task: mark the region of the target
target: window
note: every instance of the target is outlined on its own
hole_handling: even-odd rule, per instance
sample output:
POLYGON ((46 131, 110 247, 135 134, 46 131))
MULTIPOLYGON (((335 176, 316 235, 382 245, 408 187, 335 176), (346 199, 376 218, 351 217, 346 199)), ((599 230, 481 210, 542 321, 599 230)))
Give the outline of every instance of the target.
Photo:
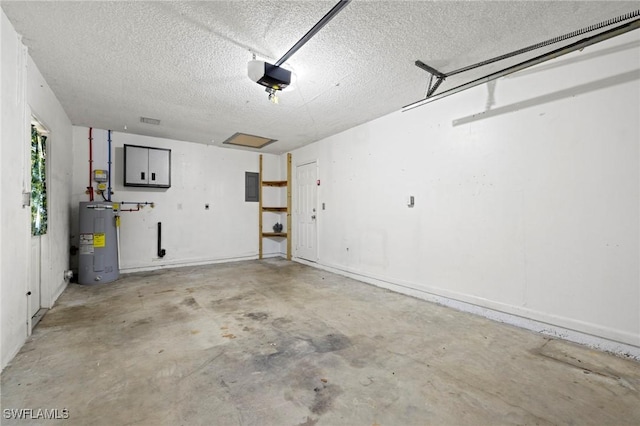
POLYGON ((33 237, 46 234, 47 230, 47 200, 46 177, 46 143, 47 137, 39 132, 33 124, 31 127, 31 229, 33 237))
POLYGON ((245 202, 259 202, 259 173, 253 172, 245 172, 245 202))

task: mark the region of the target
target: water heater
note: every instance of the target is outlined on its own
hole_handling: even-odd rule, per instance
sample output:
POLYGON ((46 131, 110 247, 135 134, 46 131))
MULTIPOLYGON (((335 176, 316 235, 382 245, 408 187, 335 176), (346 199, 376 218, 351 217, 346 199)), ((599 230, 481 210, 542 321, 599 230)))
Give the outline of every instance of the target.
POLYGON ((79 267, 78 280, 79 284, 94 284, 114 281, 119 278, 119 271, 117 247, 116 217, 113 208, 113 202, 80 202, 79 213, 80 222, 79 227, 79 267))

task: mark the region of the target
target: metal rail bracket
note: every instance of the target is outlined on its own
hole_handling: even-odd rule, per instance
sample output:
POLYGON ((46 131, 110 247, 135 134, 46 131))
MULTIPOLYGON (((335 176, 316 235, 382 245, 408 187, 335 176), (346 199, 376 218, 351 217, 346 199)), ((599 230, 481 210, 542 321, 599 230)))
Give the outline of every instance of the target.
POLYGON ((430 73, 430 77, 428 87, 426 93, 425 98, 431 97, 446 78, 448 76, 441 72, 419 60, 415 60, 415 65, 425 71, 430 73), (433 78, 436 77, 435 83, 433 83, 433 78))

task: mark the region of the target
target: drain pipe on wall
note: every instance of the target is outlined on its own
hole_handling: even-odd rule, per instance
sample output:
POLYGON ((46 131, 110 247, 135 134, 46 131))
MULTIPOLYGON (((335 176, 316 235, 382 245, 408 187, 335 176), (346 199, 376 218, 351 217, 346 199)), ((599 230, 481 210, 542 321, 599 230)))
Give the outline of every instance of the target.
POLYGON ((112 147, 111 130, 108 130, 108 189, 107 187, 108 193, 108 198, 107 196, 108 201, 111 201, 112 193, 111 181, 112 163, 112 153, 111 155, 112 147))
POLYGON ((162 248, 161 239, 162 222, 158 222, 157 225, 157 253, 158 257, 163 258, 166 254, 166 250, 162 248))
POLYGON ((121 263, 120 250, 120 218, 119 214, 116 214, 115 218, 116 230, 116 235, 117 255, 117 264, 119 270, 120 268, 121 263))
MULTIPOLYGON (((124 201, 122 202, 114 202, 113 205, 114 210, 116 213, 115 217, 116 231, 117 259, 117 264, 119 269, 121 264, 120 243, 120 231, 121 219, 120 212, 135 212, 139 211, 143 208, 148 205, 152 208, 156 207, 154 202, 128 202, 124 201), (136 205, 136 209, 122 209, 120 205, 136 205)), ((111 167, 111 162, 109 159, 109 168, 111 167)), ((111 174, 109 169, 109 177, 111 174)), ((110 196, 108 201, 111 201, 110 196)), ((109 182, 109 188, 111 187, 109 182)), ((109 189, 109 194, 111 192, 109 189)), ((158 245, 160 248, 160 243, 158 245)))
POLYGON ((89 185, 87 188, 87 192, 89 195, 89 201, 94 201, 94 195, 92 179, 93 169, 92 170, 93 156, 93 147, 92 140, 93 142, 92 131, 92 126, 89 129, 89 185))

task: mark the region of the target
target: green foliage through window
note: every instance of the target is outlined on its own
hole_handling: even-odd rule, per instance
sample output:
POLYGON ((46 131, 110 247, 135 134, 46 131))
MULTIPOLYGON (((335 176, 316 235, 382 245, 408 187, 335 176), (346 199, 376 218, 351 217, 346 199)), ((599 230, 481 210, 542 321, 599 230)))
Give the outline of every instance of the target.
POLYGON ((33 236, 44 235, 47 231, 47 201, 46 178, 46 136, 40 134, 32 124, 31 129, 31 230, 33 236))

